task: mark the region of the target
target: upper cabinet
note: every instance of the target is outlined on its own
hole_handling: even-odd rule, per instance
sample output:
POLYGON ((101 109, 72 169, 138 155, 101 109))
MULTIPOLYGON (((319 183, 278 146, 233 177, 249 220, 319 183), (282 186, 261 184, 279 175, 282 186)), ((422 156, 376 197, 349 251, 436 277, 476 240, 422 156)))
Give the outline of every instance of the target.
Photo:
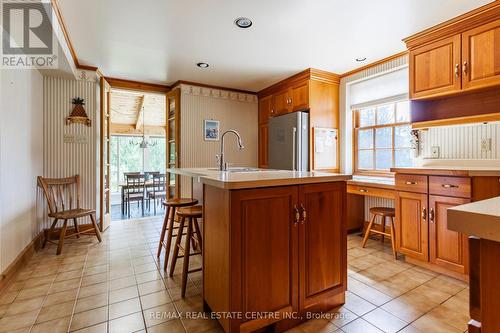
POLYGON ((404 40, 409 50, 410 82, 410 96, 412 100, 430 99, 457 94, 472 90, 489 88, 500 85, 500 2, 496 1, 468 13, 412 36, 404 40))
MULTIPOLYGON (((269 118, 293 112, 304 111, 309 112, 309 118, 310 136, 314 127, 334 128, 339 129, 339 76, 336 74, 310 68, 260 91, 258 94, 259 100, 259 167, 266 168, 268 159, 268 127, 267 125, 269 118)), ((315 170, 314 162, 311 153, 310 162, 310 169, 315 170)), ((310 151, 314 151, 314 143, 310 137, 310 151)), ((339 162, 337 160, 337 169, 327 171, 338 171, 339 162)))

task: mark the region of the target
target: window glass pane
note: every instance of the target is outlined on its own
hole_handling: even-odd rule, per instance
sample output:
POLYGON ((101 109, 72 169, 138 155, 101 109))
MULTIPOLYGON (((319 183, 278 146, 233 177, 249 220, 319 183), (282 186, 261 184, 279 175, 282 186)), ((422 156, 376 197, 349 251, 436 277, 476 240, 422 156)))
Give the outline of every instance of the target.
POLYGON ((369 109, 361 109, 359 112, 359 126, 362 127, 371 126, 375 125, 375 109, 371 108, 369 109))
POLYGON ((119 165, 121 175, 119 175, 121 179, 125 179, 123 174, 127 172, 143 172, 143 149, 139 148, 139 144, 142 140, 142 137, 120 137, 119 145, 120 153, 120 167, 119 165))
POLYGON ((392 127, 387 127, 385 128, 377 128, 376 131, 376 139, 375 137, 376 144, 376 148, 392 148, 392 127))
POLYGON ((119 190, 118 187, 119 178, 118 171, 119 173, 118 164, 118 145, 119 137, 117 136, 111 136, 110 139, 110 189, 112 192, 116 192, 119 190))
POLYGON ((149 167, 151 171, 160 171, 160 173, 165 173, 166 169, 166 142, 165 138, 151 137, 150 140, 152 142, 156 142, 156 145, 149 147, 149 167))
POLYGON ((373 150, 362 150, 358 151, 358 168, 361 169, 373 169, 373 150))
POLYGON ((410 122, 410 105, 409 101, 404 101, 402 102, 398 102, 396 106, 396 122, 399 123, 406 122, 410 122))
POLYGON ((395 119, 394 108, 394 104, 388 104, 381 106, 377 107, 377 123, 378 125, 389 124, 394 123, 395 119))
POLYGON ((391 168, 393 164, 392 161, 392 150, 377 150, 375 151, 376 155, 376 164, 375 168, 378 170, 387 170, 391 168))
POLYGON ((395 151, 395 167, 411 167, 413 163, 410 154, 410 149, 398 149, 396 150, 395 151))
POLYGON ((361 149, 369 149, 373 148, 373 129, 370 129, 366 130, 359 130, 358 133, 358 148, 361 149))
POLYGON ((395 147, 398 148, 407 147, 411 147, 411 137, 410 133, 411 131, 411 127, 412 126, 409 125, 405 126, 399 126, 395 127, 395 147))

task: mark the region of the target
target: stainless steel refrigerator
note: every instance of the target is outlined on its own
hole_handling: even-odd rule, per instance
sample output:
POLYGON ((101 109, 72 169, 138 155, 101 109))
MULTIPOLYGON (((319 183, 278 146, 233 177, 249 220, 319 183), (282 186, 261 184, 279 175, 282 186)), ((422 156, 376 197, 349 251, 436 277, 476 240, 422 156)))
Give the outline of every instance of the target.
POLYGON ((308 171, 309 167, 309 114, 305 112, 295 112, 275 117, 269 118, 269 138, 268 142, 269 164, 269 169, 277 169, 303 171, 308 171))

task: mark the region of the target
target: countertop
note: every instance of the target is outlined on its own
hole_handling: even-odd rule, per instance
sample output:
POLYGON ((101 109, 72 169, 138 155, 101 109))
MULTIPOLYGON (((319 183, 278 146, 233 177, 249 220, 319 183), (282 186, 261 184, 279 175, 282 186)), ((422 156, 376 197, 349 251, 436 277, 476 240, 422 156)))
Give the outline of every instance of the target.
POLYGON ((317 183, 340 181, 346 181, 352 178, 352 175, 321 172, 303 172, 283 170, 276 170, 260 169, 259 171, 243 172, 222 172, 213 168, 172 168, 167 170, 168 172, 194 178, 203 183, 209 185, 225 189, 239 189, 278 186, 317 183))
POLYGON ((448 229, 460 232, 469 235, 498 242, 500 242, 500 197, 494 198, 467 204, 454 207, 447 209, 448 219, 448 229))
POLYGON ((399 173, 420 174, 438 175, 447 176, 463 176, 467 177, 480 176, 500 176, 500 167, 486 166, 487 167, 475 166, 424 166, 420 167, 405 167, 391 168, 391 172, 399 173))

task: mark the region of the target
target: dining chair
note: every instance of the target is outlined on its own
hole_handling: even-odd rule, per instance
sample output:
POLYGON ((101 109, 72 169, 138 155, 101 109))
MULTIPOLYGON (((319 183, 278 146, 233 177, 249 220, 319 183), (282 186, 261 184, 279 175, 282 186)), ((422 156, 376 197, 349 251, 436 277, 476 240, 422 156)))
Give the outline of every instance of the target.
POLYGON ((145 178, 146 180, 150 180, 155 175, 160 174, 160 171, 146 171, 144 172, 145 178))
POLYGON ((78 174, 72 177, 62 178, 45 178, 38 175, 37 182, 42 189, 47 202, 49 211, 48 216, 54 219, 48 231, 45 236, 42 247, 45 247, 46 243, 49 242, 57 245, 57 256, 61 253, 65 238, 74 236, 78 238, 83 234, 93 232, 100 243, 102 241, 100 232, 95 219, 95 209, 86 209, 80 207, 80 178, 78 174), (80 232, 77 220, 89 216, 93 227, 80 232), (64 221, 61 229, 58 242, 53 242, 50 238, 59 219, 64 221), (67 229, 67 220, 73 220, 74 226, 74 232, 70 234, 66 235, 67 229))
POLYGON ((138 208, 141 201, 142 213, 144 217, 144 207, 145 185, 145 179, 144 175, 138 174, 129 174, 126 178, 125 201, 127 205, 127 214, 130 219, 130 203, 134 201, 137 202, 138 208))
POLYGON ((154 213, 156 216, 156 208, 157 204, 161 202, 161 200, 166 198, 166 175, 158 173, 159 174, 153 174, 153 183, 151 187, 147 189, 148 208, 150 211, 150 200, 153 199, 154 209, 154 213))

